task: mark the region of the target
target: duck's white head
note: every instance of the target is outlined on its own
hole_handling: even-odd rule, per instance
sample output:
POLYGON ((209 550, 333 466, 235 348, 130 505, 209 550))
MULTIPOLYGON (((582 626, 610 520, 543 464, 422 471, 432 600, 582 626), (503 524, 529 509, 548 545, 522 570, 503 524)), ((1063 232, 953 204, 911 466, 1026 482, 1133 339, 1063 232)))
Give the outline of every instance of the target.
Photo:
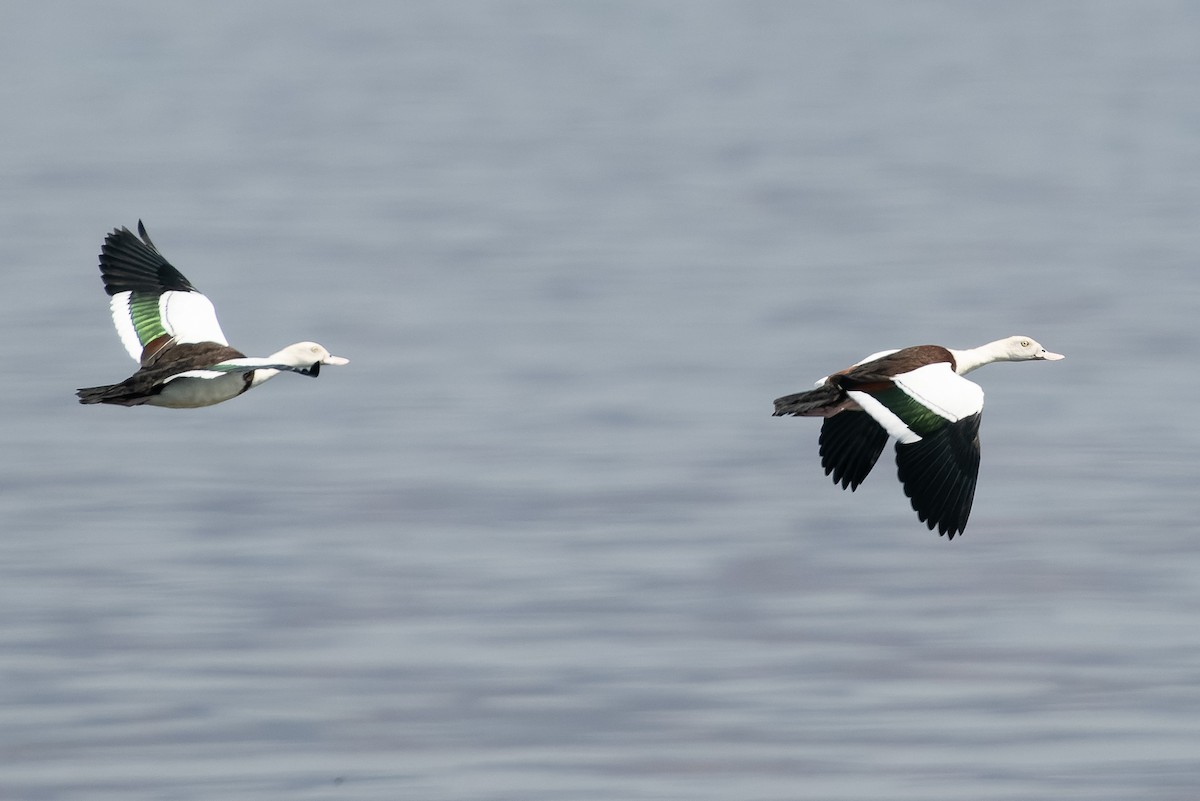
POLYGON ((348 359, 331 355, 329 351, 318 343, 310 342, 300 342, 287 347, 272 356, 270 360, 295 367, 305 367, 318 364, 327 365, 344 365, 349 363, 348 359))
POLYGON ((957 373, 961 375, 972 371, 984 365, 999 361, 1058 360, 1063 359, 1064 355, 1047 351, 1041 344, 1031 338, 1023 336, 1014 336, 998 340, 976 348, 962 351, 950 349, 955 358, 957 373))
POLYGON ((993 344, 1001 346, 998 350, 1002 355, 996 360, 1011 361, 1044 360, 1063 360, 1064 355, 1048 351, 1039 343, 1031 338, 1023 336, 1013 336, 993 344))

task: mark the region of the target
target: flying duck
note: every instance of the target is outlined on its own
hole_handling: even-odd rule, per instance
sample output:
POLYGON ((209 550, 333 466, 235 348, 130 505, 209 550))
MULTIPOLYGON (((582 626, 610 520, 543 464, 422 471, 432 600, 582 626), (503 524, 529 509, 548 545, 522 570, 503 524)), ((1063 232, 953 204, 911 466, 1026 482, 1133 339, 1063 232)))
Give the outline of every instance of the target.
POLYGON ((110 303, 114 324, 124 346, 140 367, 131 377, 118 384, 78 389, 80 404, 102 403, 132 406, 145 404, 173 408, 192 408, 212 405, 231 399, 286 370, 316 378, 322 365, 345 365, 349 359, 333 356, 321 345, 311 342, 295 343, 266 358, 249 358, 229 345, 219 325, 212 303, 159 253, 139 219, 139 239, 124 226, 107 235, 99 259, 101 275, 110 303))
POLYGON ((900 480, 920 520, 950 539, 964 531, 972 507, 980 457, 979 429, 984 397, 983 388, 962 376, 982 366, 999 361, 1060 360, 1065 356, 1048 351, 1032 338, 1017 335, 963 351, 929 344, 875 353, 852 366, 819 380, 815 389, 775 399, 774 416, 792 415, 824 417, 818 446, 826 476, 832 474, 834 483, 855 490, 871 471, 890 436, 897 438, 896 457, 900 480))

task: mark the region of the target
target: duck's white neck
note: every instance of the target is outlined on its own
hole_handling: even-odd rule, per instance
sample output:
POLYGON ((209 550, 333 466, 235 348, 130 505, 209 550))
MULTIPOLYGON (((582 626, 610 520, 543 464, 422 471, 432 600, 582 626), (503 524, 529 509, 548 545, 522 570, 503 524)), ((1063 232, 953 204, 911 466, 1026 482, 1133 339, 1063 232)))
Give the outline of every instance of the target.
POLYGON ((962 350, 949 349, 955 360, 957 374, 963 375, 990 363, 1009 359, 1006 340, 998 340, 975 348, 962 350))
POLYGON ((279 374, 282 371, 272 368, 256 368, 251 381, 250 388, 255 387, 272 378, 279 374))
MULTIPOLYGON (((296 346, 292 345, 279 351, 264 359, 247 360, 254 361, 267 365, 307 366, 309 362, 299 359, 296 354, 296 346)), ((260 367, 256 369, 250 387, 255 387, 279 374, 282 370, 271 367, 260 367)))

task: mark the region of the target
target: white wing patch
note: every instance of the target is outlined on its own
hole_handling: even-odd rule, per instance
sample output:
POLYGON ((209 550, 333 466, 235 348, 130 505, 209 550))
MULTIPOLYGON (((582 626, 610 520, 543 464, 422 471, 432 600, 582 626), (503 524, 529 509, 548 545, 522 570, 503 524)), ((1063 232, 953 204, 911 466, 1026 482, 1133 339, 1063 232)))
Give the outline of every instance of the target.
POLYGON ((910 429, 902 420, 870 394, 856 390, 851 390, 847 392, 859 405, 865 411, 886 430, 888 434, 904 444, 920 441, 922 438, 910 429))
POLYGON ((985 394, 979 385, 956 374, 946 361, 920 367, 910 372, 895 377, 894 382, 911 397, 937 414, 953 422, 982 411, 985 394))
MULTIPOLYGON (((893 379, 895 385, 912 398, 935 414, 952 423, 982 411, 985 394, 980 386, 956 374, 948 363, 940 362, 921 367, 893 379)), ((920 441, 922 437, 916 433, 901 419, 871 394, 851 389, 848 394, 899 442, 909 444, 920 441)))
POLYGON ((888 349, 870 355, 855 363, 852 368, 895 353, 900 349, 888 349))
POLYGON ((111 296, 110 307, 114 325, 121 340, 127 351, 134 360, 140 363, 143 347, 133 324, 129 306, 131 291, 124 291, 111 296))
POLYGON ((281 369, 281 366, 267 358, 253 357, 241 357, 228 359, 210 367, 206 370, 224 373, 242 373, 264 369, 281 369))
POLYGON ((164 379, 161 383, 166 384, 177 379, 184 378, 192 378, 212 380, 221 378, 228 375, 228 373, 218 371, 202 369, 196 369, 182 372, 172 375, 164 379))
POLYGON ((213 305, 206 296, 198 292, 184 291, 169 291, 162 294, 159 299, 160 316, 164 328, 179 343, 215 342, 219 344, 229 345, 219 325, 213 305))
MULTIPOLYGON (((162 332, 170 335, 175 343, 214 342, 228 346, 228 342, 220 327, 213 305, 204 294, 192 291, 173 291, 162 292, 158 299, 158 321, 140 320, 142 331, 148 332, 147 342, 162 332)), ((134 360, 140 363, 144 345, 136 327, 130 303, 132 292, 126 291, 111 296, 110 307, 115 328, 126 350, 134 360)))

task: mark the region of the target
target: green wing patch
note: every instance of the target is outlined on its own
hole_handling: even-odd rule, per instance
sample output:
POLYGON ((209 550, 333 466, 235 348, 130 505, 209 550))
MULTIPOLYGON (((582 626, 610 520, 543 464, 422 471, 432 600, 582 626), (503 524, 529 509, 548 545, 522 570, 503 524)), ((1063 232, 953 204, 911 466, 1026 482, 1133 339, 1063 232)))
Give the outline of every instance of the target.
POLYGON ((887 389, 871 393, 881 404, 891 411, 915 433, 922 437, 927 437, 947 425, 950 421, 920 403, 899 387, 893 385, 887 389))
POLYGON ((144 346, 159 337, 168 334, 161 320, 159 300, 160 295, 140 292, 132 292, 129 301, 129 310, 134 328, 137 333, 140 343, 144 346))

